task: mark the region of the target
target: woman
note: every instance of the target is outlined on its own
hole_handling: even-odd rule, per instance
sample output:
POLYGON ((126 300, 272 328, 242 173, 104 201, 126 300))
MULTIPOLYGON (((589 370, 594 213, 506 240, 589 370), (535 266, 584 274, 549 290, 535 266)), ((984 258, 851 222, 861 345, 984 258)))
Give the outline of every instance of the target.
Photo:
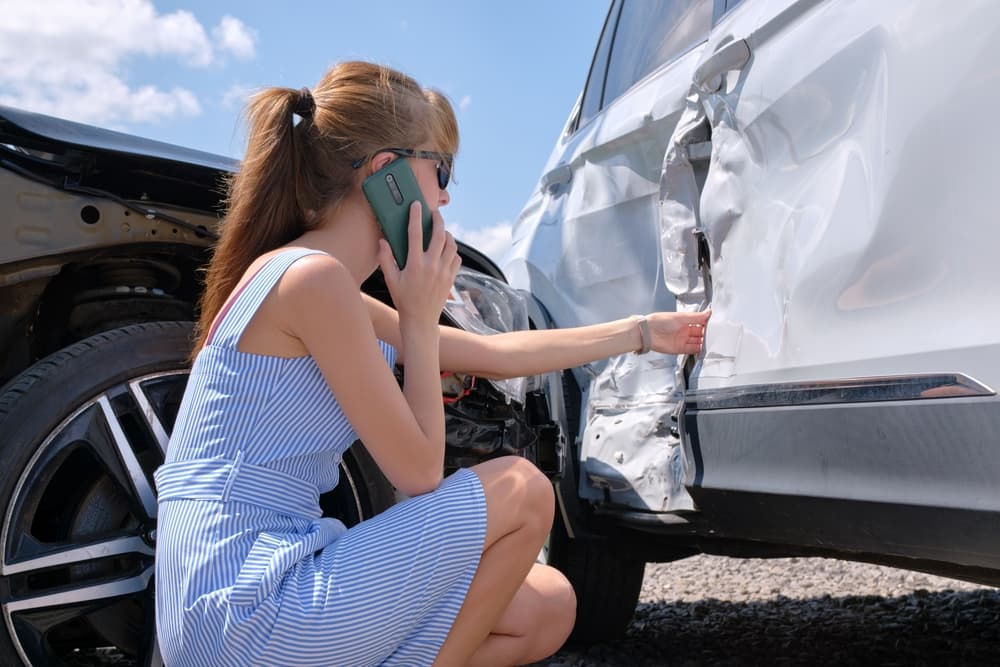
POLYGON ((707 315, 660 313, 577 329, 480 336, 437 325, 438 318, 460 263, 453 238, 444 231, 439 209, 448 203, 447 183, 458 140, 456 120, 446 98, 383 66, 353 62, 333 67, 314 90, 269 89, 255 96, 249 108, 250 140, 241 169, 230 184, 229 211, 208 271, 194 365, 163 467, 158 470, 157 618, 160 648, 167 665, 508 665, 536 661, 558 650, 573 626, 575 601, 571 586, 557 570, 533 562, 553 521, 552 485, 528 461, 515 457, 492 460, 442 479, 445 428, 439 377, 443 368, 496 378, 515 377, 566 367, 640 348, 692 353, 700 349, 707 315), (399 270, 359 186, 364 178, 396 159, 408 159, 433 216, 433 237, 421 253, 419 203, 410 210, 410 256, 399 270), (389 480, 410 499, 350 529, 319 514, 318 495, 336 486, 339 456, 359 437, 389 480), (397 310, 364 296, 359 285, 380 265, 397 310), (406 364, 401 391, 391 370, 394 363, 406 364))

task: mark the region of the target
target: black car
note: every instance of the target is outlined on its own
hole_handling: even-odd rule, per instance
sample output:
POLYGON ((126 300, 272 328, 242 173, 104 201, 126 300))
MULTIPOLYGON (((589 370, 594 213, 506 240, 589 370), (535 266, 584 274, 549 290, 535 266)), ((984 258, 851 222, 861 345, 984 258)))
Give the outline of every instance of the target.
MULTIPOLYGON (((228 158, 0 106, 0 405, 0 600, 4 622, 0 637, 0 665, 163 664, 156 649, 153 612, 157 498, 151 475, 161 463, 186 382, 202 274, 216 237, 226 176, 239 167, 228 158)), ((447 426, 446 471, 502 454, 523 454, 555 477, 562 467, 562 433, 550 416, 542 377, 504 383, 451 374, 441 379, 447 426)), ((487 333, 528 326, 524 297, 506 286, 502 273, 483 253, 459 243, 464 269, 455 283, 462 301, 449 303, 441 322, 487 333)), ((391 506, 398 497, 359 441, 342 460, 340 485, 320 498, 324 512, 352 525, 391 506)), ((362 286, 367 293, 392 304, 383 280, 377 273, 362 286)))

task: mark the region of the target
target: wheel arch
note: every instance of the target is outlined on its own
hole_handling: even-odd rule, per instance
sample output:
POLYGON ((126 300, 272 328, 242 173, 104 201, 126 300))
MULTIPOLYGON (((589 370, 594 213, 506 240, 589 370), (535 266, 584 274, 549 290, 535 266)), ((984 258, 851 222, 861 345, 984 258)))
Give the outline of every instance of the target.
MULTIPOLYGON (((102 247, 20 262, 0 268, 0 348, 4 353, 0 369, 0 386, 40 359, 99 332, 133 324, 158 321, 194 321, 203 287, 203 272, 211 256, 211 246, 189 244, 138 243, 111 247, 102 247)), ((505 277, 494 262, 473 247, 459 242, 459 253, 465 266, 501 280, 505 277)), ((388 304, 393 303, 379 270, 363 284, 363 291, 388 304)))

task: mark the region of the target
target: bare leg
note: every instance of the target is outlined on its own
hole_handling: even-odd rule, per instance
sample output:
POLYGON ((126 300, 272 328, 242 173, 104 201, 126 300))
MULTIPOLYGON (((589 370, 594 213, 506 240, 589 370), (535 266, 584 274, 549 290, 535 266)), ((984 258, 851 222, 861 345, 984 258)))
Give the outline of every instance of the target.
POLYGON ((576 599, 572 586, 562 573, 546 565, 536 564, 501 617, 497 625, 468 661, 469 667, 491 667, 505 665, 523 665, 541 660, 553 654, 562 646, 572 630, 575 621, 576 599))
POLYGON ((434 664, 438 667, 463 666, 497 626, 500 618, 525 580, 552 524, 554 505, 554 496, 551 483, 532 463, 519 457, 505 457, 485 462, 471 468, 479 477, 485 493, 487 509, 487 523, 483 554, 462 606, 434 664))

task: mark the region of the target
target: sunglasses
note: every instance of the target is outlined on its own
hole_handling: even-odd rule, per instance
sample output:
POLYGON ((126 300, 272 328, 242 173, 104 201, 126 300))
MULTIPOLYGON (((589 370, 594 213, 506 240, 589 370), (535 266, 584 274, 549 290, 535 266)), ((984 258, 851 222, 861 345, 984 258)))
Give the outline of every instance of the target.
POLYGON ((382 152, 389 152, 399 156, 420 159, 427 159, 436 161, 436 172, 439 188, 443 190, 447 188, 451 179, 451 167, 454 156, 450 154, 436 152, 402 148, 384 148, 377 151, 371 156, 359 158, 352 163, 352 168, 358 169, 371 157, 382 152))

